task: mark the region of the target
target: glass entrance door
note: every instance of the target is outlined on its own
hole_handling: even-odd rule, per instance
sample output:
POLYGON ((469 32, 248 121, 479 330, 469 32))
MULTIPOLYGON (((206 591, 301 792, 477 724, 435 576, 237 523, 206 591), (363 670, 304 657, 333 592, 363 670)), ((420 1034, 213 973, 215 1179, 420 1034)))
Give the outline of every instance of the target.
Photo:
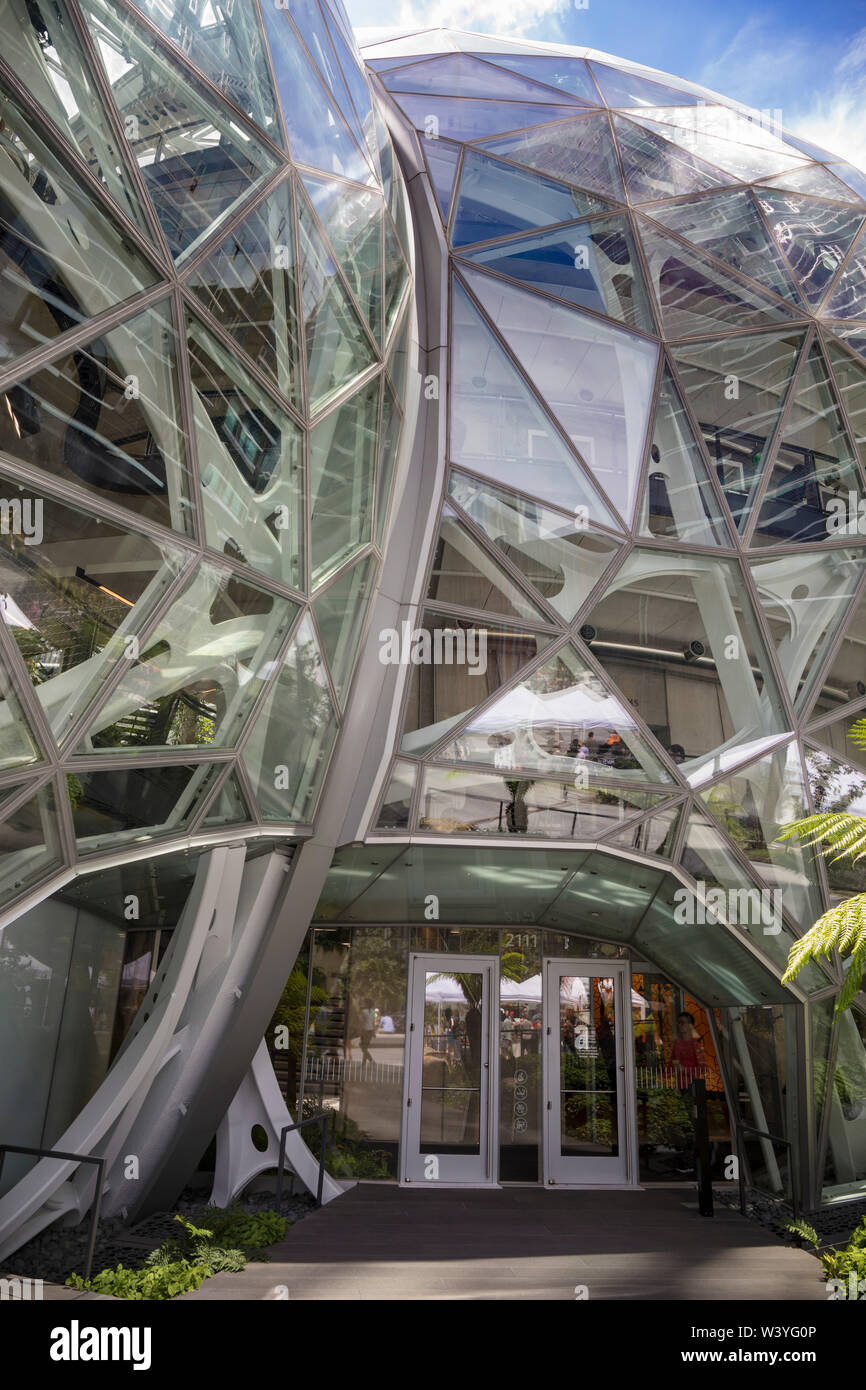
POLYGON ((626 1103, 632 1091, 627 1073, 623 1029, 627 1013, 625 964, 595 961, 553 960, 544 965, 545 1110, 544 1180, 548 1185, 625 1184, 633 1180, 631 1169, 633 1104, 626 1103))
POLYGON ((410 1007, 407 1035, 408 1052, 402 1151, 403 1181, 483 1184, 494 1181, 495 1087, 491 1084, 490 1049, 494 1011, 494 958, 448 954, 432 956, 412 955, 410 967, 410 1007))

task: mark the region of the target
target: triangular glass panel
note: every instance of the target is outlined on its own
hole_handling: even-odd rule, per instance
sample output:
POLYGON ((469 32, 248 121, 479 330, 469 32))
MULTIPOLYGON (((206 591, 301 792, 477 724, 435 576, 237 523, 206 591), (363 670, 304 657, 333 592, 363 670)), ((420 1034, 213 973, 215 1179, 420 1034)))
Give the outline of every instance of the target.
POLYGON ((775 189, 781 189, 825 199, 832 199, 852 202, 863 201, 827 168, 820 164, 813 164, 772 177, 771 181, 775 189))
POLYGON ((0 540, 0 613, 17 647, 54 735, 61 739, 126 652, 126 644, 140 633, 188 557, 181 551, 29 489, 27 499, 3 503, 6 522, 0 540))
MULTIPOLYGON (((322 64, 333 68, 337 88, 329 89, 324 78, 321 82, 298 36, 287 11, 273 4, 265 4, 262 9, 267 39, 274 65, 280 102, 286 124, 292 153, 296 159, 330 173, 335 173, 363 184, 376 183, 376 177, 359 141, 350 131, 338 106, 339 99, 354 116, 345 85, 337 74, 335 58, 324 32, 319 46, 311 38, 312 50, 322 64)), ((317 7, 303 4, 297 7, 297 18, 301 23, 305 14, 313 15, 321 31, 322 22, 317 7)))
MULTIPOLYGON (((35 764, 42 761, 41 749, 24 716, 22 706, 6 671, 0 667, 0 769, 5 770, 35 764)), ((7 625, 13 629, 13 635, 17 636, 15 630, 21 623, 29 621, 23 614, 19 616, 10 599, 5 595, 0 595, 0 614, 7 625)), ((7 568, 4 556, 3 577, 5 583, 7 568)), ((20 649, 25 647, 23 640, 18 643, 20 649)))
MULTIPOLYGON (((597 480, 623 516, 629 514, 644 444, 659 349, 655 343, 635 337, 627 331, 475 271, 466 271, 466 278, 484 308, 597 480)), ((565 500, 538 489, 538 495, 549 501, 565 500)))
POLYGON ((376 525, 375 542, 381 548, 383 543, 386 523, 388 518, 397 454, 402 428, 402 417, 398 408, 393 391, 387 379, 383 377, 383 395, 377 479, 376 525))
POLYGON ((388 204, 402 250, 405 258, 410 259, 413 240, 409 226, 407 209, 408 197, 404 178, 398 162, 392 161, 392 174, 388 204))
POLYGON ((468 475, 452 470, 449 482, 449 495, 484 532, 493 544, 523 575, 532 588, 568 622, 573 619, 607 568, 619 552, 619 545, 608 535, 577 519, 468 475))
POLYGON ((0 173, 3 208, 0 212, 0 267, 7 300, 0 343, 0 361, 4 364, 53 340, 60 333, 133 297, 156 283, 159 277, 105 208, 99 207, 82 185, 80 177, 37 131, 0 81, 5 155, 0 173))
POLYGON ((833 291, 823 312, 827 317, 845 319, 866 319, 866 233, 860 239, 833 291))
POLYGON ((562 105, 541 105, 517 102, 418 95, 400 92, 394 98, 414 126, 428 138, 442 137, 459 142, 474 142, 500 134, 542 124, 578 113, 575 108, 562 105))
MULTIPOLYGON (((377 135, 370 89, 359 58, 350 50, 347 38, 343 36, 326 2, 322 8, 343 78, 347 86, 364 142, 376 165, 377 135)), ((297 23, 298 6, 293 6, 293 14, 297 23)))
MULTIPOLYGON (((370 62, 377 70, 381 70, 380 64, 384 63, 387 67, 404 65, 420 54, 449 52, 457 50, 450 31, 441 28, 404 30, 396 37, 388 39, 384 36, 386 31, 380 31, 382 40, 365 47, 365 61, 370 62)), ((511 51, 513 45, 504 45, 507 51, 511 51)))
POLYGON ((649 333, 655 333, 656 329, 629 221, 624 215, 574 222, 553 230, 513 239, 495 246, 465 253, 475 262, 529 286, 649 333))
MULTIPOLYGON (((799 167, 804 167, 804 161, 796 155, 782 137, 768 114, 756 112, 757 120, 730 106, 711 102, 701 101, 691 106, 676 105, 647 107, 629 114, 630 118, 641 123, 674 127, 677 133, 664 137, 678 142, 707 137, 728 145, 743 147, 749 150, 772 151, 783 155, 799 167)), ((718 163, 707 155, 711 163, 718 163)))
POLYGON ((643 854, 654 854, 667 858, 671 857, 682 810, 680 804, 669 808, 659 809, 651 815, 635 819, 630 817, 621 829, 605 837, 604 844, 619 847, 643 854))
MULTIPOLYGON (((861 708, 858 712, 848 714, 821 727, 812 729, 808 736, 813 740, 824 745, 835 753, 840 760, 855 766, 862 771, 866 771, 866 747, 862 737, 852 737, 855 725, 861 725, 866 717, 866 708, 861 708)), ((862 694, 866 698, 866 687, 862 694)))
POLYGON ((339 727, 324 666, 310 618, 304 616, 284 658, 276 680, 258 714, 242 755, 264 821, 289 822, 310 822, 314 813, 339 727))
POLYGON ((256 5, 236 6, 229 4, 167 4, 162 0, 131 0, 143 13, 196 64, 199 69, 267 134, 277 144, 284 143, 269 66, 256 5))
POLYGON ((635 550, 613 576, 605 593, 588 614, 584 639, 632 706, 637 709, 689 781, 703 780, 723 767, 728 754, 748 756, 745 746, 782 734, 786 728, 786 714, 774 682, 761 631, 737 563, 716 556, 635 550))
POLYGON ((498 140, 486 142, 488 152, 551 175, 568 183, 624 201, 624 192, 615 147, 607 117, 603 112, 587 114, 578 120, 563 121, 542 130, 523 131, 498 140))
POLYGON ((866 594, 856 602, 853 610, 847 614, 843 639, 832 655, 829 668, 821 674, 821 685, 816 694, 810 718, 816 719, 828 714, 853 701, 861 702, 866 696, 866 673, 864 669, 863 652, 866 647, 866 594))
POLYGON ((825 343, 837 387, 839 400, 847 415, 862 465, 866 468, 866 367, 840 348, 832 338, 825 343))
MULTIPOLYGON (((366 156, 372 151, 374 168, 376 163, 375 148, 376 137, 368 93, 365 107, 363 101, 357 111, 350 95, 345 69, 352 67, 351 61, 341 67, 332 43, 333 30, 329 33, 323 14, 316 0, 293 0, 291 7, 291 20, 318 69, 329 97, 337 103, 341 115, 350 128, 361 151, 366 156), (359 114, 365 112, 373 142, 372 146, 368 144, 359 114)), ((314 79, 311 72, 306 79, 307 86, 314 79)), ((285 36, 281 35, 281 43, 287 43, 285 36)), ((299 123, 303 126, 303 117, 298 116, 299 123)), ((276 5, 277 9, 290 7, 276 5)), ((315 99, 321 100, 318 91, 315 99)))
POLYGON ((11 783, 5 783, 0 789, 0 820, 2 820, 5 809, 10 803, 15 798, 34 780, 30 778, 26 781, 19 781, 11 783))
POLYGON ((377 820, 377 829, 389 831, 409 829, 411 805, 418 771, 418 764, 406 761, 396 760, 392 768, 390 777, 382 799, 377 820))
POLYGON ((304 467, 302 430, 242 366, 234 353, 208 332, 197 318, 188 314, 187 329, 193 412, 207 545, 298 590, 304 587, 304 467))
POLYGON ((77 770, 68 774, 66 780, 79 856, 83 856, 117 848, 132 841, 140 849, 147 841, 182 832, 200 802, 201 787, 211 788, 215 765, 173 764, 169 766, 149 767, 128 759, 105 770, 77 770))
MULTIPOLYGON (((461 53, 429 59, 410 64, 390 73, 383 79, 391 93, 426 93, 446 97, 491 98, 503 101, 573 104, 569 95, 538 86, 535 82, 471 56, 461 53)), ((549 119, 556 119, 553 112, 549 119)))
POLYGON ((527 53, 516 56, 508 56, 504 54, 486 55, 489 61, 494 62, 497 66, 522 75, 596 106, 601 105, 599 93, 583 60, 561 56, 531 55, 527 53))
POLYGON ((630 121, 615 114, 612 118, 629 196, 633 202, 644 202, 669 198, 703 191, 729 182, 722 173, 663 138, 661 133, 634 124, 630 121))
POLYGON ((557 839, 596 840, 612 827, 628 819, 634 824, 636 810, 665 799, 638 787, 587 785, 548 778, 522 777, 519 770, 509 774, 507 762, 503 760, 501 772, 470 770, 458 765, 426 766, 419 809, 418 831, 452 834, 465 833, 506 834, 557 839))
POLYGON ((321 420, 310 434, 310 457, 311 561, 314 587, 336 571, 372 539, 374 491, 379 420, 380 379, 376 376, 358 393, 321 420))
MULTIPOLYGON (((810 928, 824 910, 813 851, 802 847, 795 841, 778 839, 781 830, 808 813, 804 783, 797 745, 793 743, 776 750, 758 761, 731 774, 701 793, 704 803, 749 861, 759 881, 769 888, 781 891, 783 908, 803 932, 810 928)), ((765 947, 780 936, 760 934, 765 947)))
POLYGON ((653 208, 652 217, 693 244, 801 309, 801 302, 787 267, 760 217, 750 192, 743 190, 724 190, 686 203, 670 204, 653 208))
POLYGON ((384 220, 384 236, 385 330, 386 342, 389 338, 410 280, 409 271, 392 221, 386 213, 384 220))
POLYGON ((202 828, 249 822, 253 819, 249 809, 237 773, 232 773, 223 784, 202 822, 202 828))
POLYGON ((604 210, 607 205, 600 199, 476 150, 466 149, 457 196, 452 233, 453 244, 457 246, 510 235, 534 228, 569 222, 583 214, 604 210))
MULTIPOLYGON (((400 747, 403 752, 416 757, 434 746, 471 715, 471 711, 517 674, 520 669, 536 659, 553 639, 550 635, 497 619, 470 618, 424 608, 418 626, 412 630, 407 622, 388 634, 390 641, 384 644, 380 633, 380 659, 384 662, 412 665, 413 669, 400 747)), ((463 755, 446 753, 447 757, 463 755)))
POLYGON ((122 140, 115 134, 92 74, 66 0, 52 0, 47 19, 36 4, 3 4, 3 56, 23 87, 38 99, 42 111, 77 149, 97 179, 148 239, 153 236, 127 165, 122 140))
POLYGON ((443 223, 447 225, 461 147, 448 141, 438 140, 424 140, 423 151, 432 185, 442 216, 443 223))
POLYGON ((187 282, 209 312, 236 339, 248 356, 276 380, 282 392, 297 404, 300 396, 300 332, 297 302, 297 269, 295 263, 291 181, 287 180, 224 238, 213 252, 194 269, 187 282))
POLYGON ((308 388, 311 413, 317 412, 339 391, 370 367, 376 360, 372 345, 362 327, 360 319, 323 239, 316 220, 304 198, 299 196, 299 229, 302 267, 301 295, 305 324, 308 388))
POLYGON ((595 522, 616 528, 617 523, 495 336, 457 280, 453 281, 451 359, 450 450, 453 461, 507 486, 529 492, 595 522))
POLYGON ((724 268, 678 242, 670 240, 646 219, 638 217, 639 228, 652 284, 661 311, 665 334, 672 338, 687 337, 715 331, 766 327, 770 324, 790 321, 791 311, 724 268))
POLYGON ((346 571, 324 590, 314 597, 313 606, 325 656, 328 662, 334 686, 340 705, 344 707, 359 648, 360 640, 370 602, 373 595, 378 560, 371 554, 346 571))
POLYGON ((785 334, 761 335, 688 344, 671 350, 678 374, 732 512, 741 528, 747 523, 749 502, 760 482, 762 460, 769 442, 773 436, 804 338, 802 331, 785 334))
POLYGON ((495 613, 509 617, 549 623, 550 619, 524 593, 460 520, 447 502, 443 509, 427 593, 429 602, 495 613))
POLYGON ((645 78, 633 72, 594 61, 589 65, 607 104, 612 107, 630 107, 684 105, 694 105, 699 98, 684 90, 645 78))
MULTIPOLYGON (((821 750, 804 748, 807 780, 815 814, 831 812, 866 818, 866 777, 863 770, 833 758, 821 750)), ((824 857, 830 893, 848 895, 866 893, 866 860, 837 859, 833 854, 824 857)))
POLYGON ((73 349, 9 389, 0 416, 0 449, 66 484, 72 484, 149 520, 188 534, 192 529, 189 481, 179 399, 176 342, 168 305, 161 304, 105 332, 102 337, 73 349))
POLYGON ((87 25, 100 57, 133 154, 139 166, 171 252, 175 257, 188 256, 279 166, 276 155, 227 108, 221 107, 192 71, 166 52, 132 16, 109 0, 81 0, 87 25), (158 113, 142 109, 142 92, 157 93, 158 113))
POLYGON ((795 388, 796 394, 786 415, 783 436, 776 447, 771 474, 754 537, 753 544, 821 542, 853 534, 857 534, 863 488, 854 451, 837 402, 828 367, 816 341, 802 367, 795 388))
MULTIPOLYGON (((732 926, 749 936, 782 970, 786 967, 789 952, 794 940, 793 934, 782 918, 782 909, 787 906, 785 876, 756 854, 754 877, 750 875, 735 854, 727 837, 707 816, 695 811, 689 819, 681 860, 682 868, 696 880, 701 896, 695 903, 698 925, 705 926, 722 917, 732 926)), ((809 992, 827 986, 826 976, 815 964, 809 963, 798 977, 798 984, 809 992)), ((732 838, 743 847, 732 818, 722 817, 732 838)))
POLYGON ((205 563, 198 566, 188 584, 141 646, 140 657, 123 663, 128 669, 94 716, 76 753, 87 755, 131 748, 233 747, 244 730, 250 711, 271 673, 276 653, 287 635, 298 609, 294 604, 205 563))
POLYGON ((765 148, 766 140, 761 138, 760 128, 744 121, 748 135, 756 130, 756 144, 713 134, 713 123, 718 121, 717 111, 724 111, 726 117, 736 117, 735 113, 727 112, 724 108, 694 107, 685 112, 687 119, 677 124, 671 124, 671 113, 630 112, 630 118, 646 129, 650 130, 729 176, 725 181, 751 181, 791 169, 802 169, 804 161, 786 149, 779 141, 774 148, 765 148))
MULTIPOLYGON (((21 896, 62 864, 63 860, 54 784, 48 783, 4 819, 0 827, 0 902, 5 904, 21 896)), ((16 956, 8 954, 7 938, 4 931, 4 973, 9 979, 9 966, 16 961, 16 956)))
POLYGON ((711 483, 703 454, 696 439, 669 369, 664 367, 653 424, 647 483, 644 488, 638 525, 640 535, 674 539, 687 544, 732 546, 732 540, 711 483))
POLYGON ((597 780, 613 776, 625 784, 649 782, 663 784, 672 780, 650 744, 619 700, 613 696, 573 647, 566 646, 460 729, 453 742, 441 751, 444 758, 486 764, 513 771, 564 776, 574 780, 577 772, 582 771, 581 783, 591 789, 597 780))
POLYGON ((830 163, 830 172, 834 174, 853 190, 858 196, 861 202, 866 202, 866 174, 849 163, 843 161, 835 162, 830 163))
POLYGON ((866 550, 834 548, 830 551, 792 552, 782 557, 753 562, 751 568, 768 627, 775 643, 779 664, 798 713, 807 708, 815 692, 815 680, 821 675, 829 653, 853 603, 866 567, 866 550))
POLYGON ((841 321, 828 324, 828 326, 835 335, 849 346, 851 350, 866 358, 866 323, 848 325, 841 321))
MULTIPOLYGON (((826 293, 864 221, 864 212, 803 195, 791 194, 763 187, 756 191, 756 196, 777 242, 798 280, 811 306, 816 308, 826 293)), ((845 313, 828 307, 827 313, 833 316, 846 317, 845 313)))
POLYGON ((383 340, 383 278, 381 241, 383 217, 383 199, 374 189, 354 187, 305 173, 302 177, 316 212, 330 240, 331 245, 370 327, 378 342, 383 340))

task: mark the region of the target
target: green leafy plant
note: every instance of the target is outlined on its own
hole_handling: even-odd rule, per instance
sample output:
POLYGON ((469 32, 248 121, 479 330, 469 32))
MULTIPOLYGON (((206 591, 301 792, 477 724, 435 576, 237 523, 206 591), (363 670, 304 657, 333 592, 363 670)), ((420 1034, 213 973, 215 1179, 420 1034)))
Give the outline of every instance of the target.
MULTIPOLYGON (((837 1016, 851 1005, 861 986, 866 958, 866 893, 860 893, 846 899, 822 915, 806 933, 792 945, 781 983, 790 983, 809 961, 824 957, 829 959, 835 949, 841 957, 849 957, 849 965, 835 1010, 837 1016)), ((816 852, 831 862, 844 860, 855 863, 866 857, 866 818, 831 809, 798 819, 779 833, 778 840, 795 840, 805 847, 817 847, 816 852)), ((852 725, 848 736, 858 748, 866 748, 866 717, 852 725)))
POLYGON ((180 1228, 176 1235, 168 1237, 146 1257, 143 1267, 137 1270, 118 1265, 115 1270, 105 1269, 88 1282, 75 1273, 66 1280, 67 1286, 131 1300, 165 1300, 198 1288, 204 1280, 219 1272, 241 1272, 254 1251, 260 1261, 262 1248, 284 1238, 288 1221, 273 1210, 248 1214, 236 1203, 229 1208, 205 1207, 196 1216, 197 1222, 207 1221, 207 1225, 197 1224, 178 1213, 174 1219, 180 1228))
MULTIPOLYGON (((819 1258, 827 1281, 838 1280, 836 1299, 847 1299, 850 1274, 855 1275, 858 1286, 861 1280, 866 1280, 866 1215, 853 1232, 847 1245, 841 1248, 833 1246, 820 1253, 819 1258)), ((785 1224, 784 1230, 799 1240, 818 1248, 820 1241, 817 1231, 807 1222, 800 1220, 785 1224)))
POLYGON ((802 1220, 786 1223, 783 1229, 800 1240, 810 1244, 817 1248, 820 1242, 818 1234, 814 1227, 802 1220))

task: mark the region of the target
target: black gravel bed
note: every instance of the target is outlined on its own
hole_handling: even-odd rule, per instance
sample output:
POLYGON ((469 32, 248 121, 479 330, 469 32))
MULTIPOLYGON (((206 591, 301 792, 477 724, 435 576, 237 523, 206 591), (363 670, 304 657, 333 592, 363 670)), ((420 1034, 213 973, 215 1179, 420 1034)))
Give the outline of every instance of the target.
MULTIPOLYGON (((785 1205, 755 1193, 747 1195, 746 1216, 791 1243, 817 1255, 830 1246, 844 1247, 866 1213, 866 1199, 834 1205, 800 1215, 800 1219, 813 1227, 818 1234, 820 1245, 818 1250, 810 1243, 784 1229, 794 1219, 791 1209, 785 1205)), ((739 1197, 737 1193, 714 1189, 715 1200, 721 1206, 739 1210, 739 1197)))
MULTIPOLYGON (((93 1263, 93 1274, 121 1264, 126 1268, 137 1269, 142 1267, 148 1254, 168 1237, 178 1235, 179 1228, 173 1217, 178 1212, 191 1219, 207 1203, 207 1197, 198 1192, 186 1189, 171 1212, 154 1213, 131 1226, 118 1217, 100 1221, 93 1263)), ((71 1273, 83 1274, 89 1235, 89 1216, 77 1226, 65 1227, 58 1223, 46 1229, 7 1258, 3 1263, 2 1274, 42 1279, 46 1282, 62 1284, 71 1273)), ((281 1212, 292 1226, 314 1208, 314 1199, 307 1194, 288 1196, 284 1193, 281 1212)), ((274 1191, 254 1191, 238 1199, 237 1205, 249 1214, 276 1208, 274 1191)))

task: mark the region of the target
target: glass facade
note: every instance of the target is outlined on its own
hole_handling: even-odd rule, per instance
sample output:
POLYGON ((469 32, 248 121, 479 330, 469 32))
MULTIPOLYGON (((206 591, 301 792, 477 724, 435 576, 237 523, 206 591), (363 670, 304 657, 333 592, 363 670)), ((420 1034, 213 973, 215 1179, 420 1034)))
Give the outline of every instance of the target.
MULTIPOLYGON (((273 1019, 290 1037, 271 1057, 292 1115, 334 1111, 327 1166, 334 1176, 410 1180, 407 1134, 466 1181, 633 1182, 692 1174, 688 1079, 706 1081, 714 1168, 737 1145, 753 1187, 781 1201, 841 1201, 866 1191, 866 999, 838 1018, 842 963, 810 965, 790 988, 779 983, 792 945, 829 906, 866 888, 858 865, 823 862, 779 833, 809 811, 865 812, 866 755, 850 733, 866 709, 866 178, 732 103, 607 58, 435 30, 357 49, 340 0, 201 5, 195 0, 3 0, 0 167, 0 1026, 14 1060, 0 1087, 0 1116, 19 1116, 20 1143, 55 1144, 106 1084, 187 903, 195 915, 197 864, 217 847, 312 841, 306 906, 279 919, 298 955, 273 1019), (405 1100, 418 1096, 417 1130, 407 1126, 405 1100)), ((256 919, 259 866, 246 881, 236 942, 238 1009, 265 1007, 242 946, 256 919)), ((191 971, 187 1004, 204 997, 191 971)))

